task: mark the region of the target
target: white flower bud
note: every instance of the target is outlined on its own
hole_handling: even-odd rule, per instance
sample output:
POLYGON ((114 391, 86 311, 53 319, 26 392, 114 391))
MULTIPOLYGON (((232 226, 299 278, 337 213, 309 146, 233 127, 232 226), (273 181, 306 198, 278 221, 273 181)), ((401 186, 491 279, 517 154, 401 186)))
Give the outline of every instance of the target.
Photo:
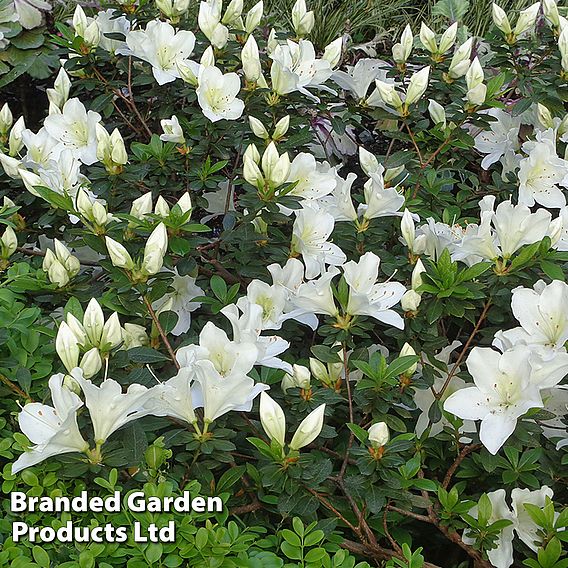
POLYGON ((150 236, 145 247, 143 260, 141 269, 145 274, 150 275, 156 274, 162 267, 165 254, 166 254, 168 245, 168 237, 166 228, 163 223, 159 223, 150 236))
POLYGON ((192 203, 190 194, 186 191, 180 198, 177 202, 176 205, 180 208, 182 215, 183 215, 188 212, 192 209, 192 203))
POLYGON ((123 342, 121 348, 127 350, 136 347, 148 345, 149 341, 148 335, 144 327, 136 324, 126 323, 122 331, 123 342))
MULTIPOLYGON (((19 179, 21 176, 21 171, 23 167, 21 160, 14 158, 0 152, 0 162, 4 171, 10 178, 15 179, 19 179)), ((34 192, 34 195, 37 195, 37 192, 34 192)))
POLYGON ((102 332, 99 347, 105 350, 113 349, 122 343, 122 331, 118 315, 115 311, 105 323, 102 332))
POLYGON ((393 107, 397 110, 401 109, 403 105, 401 100, 398 94, 395 89, 394 85, 387 83, 377 79, 375 82, 377 90, 382 101, 389 106, 393 107))
POLYGON ((450 63, 448 74, 453 80, 461 77, 466 74, 469 68, 470 64, 471 51, 473 42, 473 38, 470 38, 462 44, 455 52, 450 63))
POLYGON ((98 22, 94 20, 87 27, 84 32, 83 39, 86 45, 90 47, 96 47, 99 45, 101 37, 101 31, 98 22))
POLYGON ((328 61, 332 69, 336 67, 340 61, 342 52, 343 44, 343 38, 339 37, 325 47, 324 52, 322 59, 328 61))
POLYGON ((290 122, 290 117, 291 116, 287 115, 281 119, 276 123, 274 131, 271 138, 275 141, 281 140, 286 134, 289 128, 290 122))
POLYGON ((409 290, 401 297, 401 305, 402 309, 406 312, 410 311, 411 312, 415 312, 418 308, 421 301, 421 295, 413 290, 409 290))
POLYGON ((285 443, 286 425, 284 413, 282 409, 266 392, 262 392, 260 398, 260 420, 264 430, 271 440, 276 440, 279 445, 283 447, 285 443))
POLYGON ((496 27, 502 32, 506 35, 510 35, 512 33, 512 29, 507 15, 504 10, 495 3, 492 3, 492 15, 493 21, 496 27))
POLYGON ((226 25, 230 25, 234 23, 241 17, 243 9, 243 0, 232 0, 227 7, 224 15, 221 22, 226 25))
POLYGON ((296 0, 291 13, 292 25, 298 37, 302 37, 308 35, 312 30, 315 24, 315 20, 313 11, 307 11, 306 3, 305 0, 296 0))
POLYGON ((159 216, 163 218, 167 218, 170 214, 170 208, 168 204, 162 196, 159 196, 157 200, 155 205, 154 212, 157 216, 159 216))
POLYGON ((419 38, 422 44, 425 49, 431 53, 436 53, 438 49, 436 38, 436 34, 422 21, 419 38))
POLYGON ((539 1, 530 6, 524 10, 521 11, 513 32, 515 36, 519 36, 530 29, 530 28, 534 27, 541 3, 539 1))
POLYGON ((540 123, 543 127, 547 129, 549 128, 553 128, 553 118, 548 108, 541 103, 537 103, 537 117, 540 123))
POLYGON ((0 135, 5 136, 7 135, 13 123, 13 116, 9 106, 6 102, 0 110, 0 135))
POLYGON ((396 63, 401 64, 405 64, 412 51, 413 43, 414 39, 411 28, 409 24, 407 24, 401 36, 400 43, 395 44, 392 49, 393 57, 396 63))
POLYGON ((483 84, 484 77, 484 73, 478 58, 476 57, 471 64, 466 75, 466 81, 468 89, 466 96, 469 103, 476 106, 483 104, 486 97, 486 85, 483 84))
POLYGON ((543 13, 546 19, 553 28, 560 28, 560 17, 557 5, 555 0, 542 0, 543 13))
POLYGON ((250 159, 257 164, 260 162, 261 158, 258 149, 255 144, 249 144, 246 149, 243 155, 243 159, 247 158, 250 159))
POLYGON ((5 230, 0 238, 0 258, 6 260, 16 251, 17 247, 17 237, 14 231, 11 226, 6 226, 5 230))
POLYGON ((319 435, 323 427, 325 408, 326 404, 322 404, 309 414, 299 425, 289 445, 291 449, 296 451, 309 444, 315 440, 319 435))
POLYGON ((430 67, 428 66, 413 74, 410 80, 406 96, 405 103, 407 107, 418 101, 424 94, 428 86, 430 67))
POLYGON ((106 244, 112 264, 117 267, 132 270, 135 265, 130 255, 124 246, 106 235, 105 240, 106 244))
MULTIPOLYGON (((405 343, 402 348, 400 352, 400 357, 409 356, 416 356, 416 352, 410 344, 405 343)), ((415 363, 405 371, 405 375, 412 376, 416 372, 418 363, 415 363)))
POLYGON ((74 256, 71 253, 64 244, 57 239, 54 239, 55 255, 56 253, 57 258, 62 265, 69 274, 70 277, 74 277, 79 272, 80 268, 80 263, 78 259, 74 256))
POLYGON ((455 22, 443 33, 439 43, 438 53, 442 55, 446 53, 454 44, 456 39, 458 27, 458 23, 455 22))
POLYGON ((261 121, 253 116, 249 116, 249 123, 252 131, 257 137, 265 140, 269 138, 269 134, 261 121))
POLYGON ((86 15, 81 5, 77 3, 74 13, 72 21, 72 25, 75 31, 76 36, 84 37, 85 31, 88 25, 88 20, 86 15))
POLYGON ((246 80, 252 83, 260 83, 262 87, 265 83, 265 80, 262 74, 262 67, 257 43, 253 35, 250 35, 242 49, 241 54, 241 61, 246 80))
POLYGON ((256 187, 261 187, 264 183, 264 179, 261 171, 256 162, 249 156, 244 156, 243 161, 243 176, 246 181, 252 185, 256 187))
POLYGON ((413 218, 411 212, 407 209, 405 209, 401 221, 401 232, 404 240, 408 248, 412 253, 412 248, 415 238, 415 226, 413 218))
POLYGON ((67 370, 70 371, 77 366, 79 358, 79 347, 76 336, 73 333, 66 322, 62 322, 58 331, 56 338, 56 352, 67 370))
POLYGON ((251 8, 251 10, 247 13, 245 23, 245 31, 250 34, 256 29, 260 23, 263 15, 263 1, 261 0, 251 8))
POLYGON ((87 308, 85 311, 83 319, 83 327, 87 336, 90 345, 99 347, 105 321, 104 314, 101 307, 96 299, 92 298, 89 303, 87 308))
POLYGON ((430 116, 435 125, 442 124, 442 128, 446 128, 446 113, 444 107, 434 100, 430 98, 428 109, 430 116))
POLYGON ((411 278, 411 288, 415 290, 423 284, 421 274, 426 272, 424 265, 420 259, 418 259, 413 270, 411 278))
POLYGON ((75 336, 77 340, 78 344, 84 347, 88 345, 88 338, 82 323, 72 314, 68 312, 65 320, 72 332, 75 336))
POLYGON ((118 129, 114 129, 110 136, 111 152, 111 158, 113 163, 119 165, 125 165, 128 161, 128 156, 125 147, 124 141, 118 129))
POLYGON ((9 152, 10 156, 16 156, 22 148, 24 144, 23 143, 22 134, 26 128, 25 122, 23 117, 20 117, 16 122, 10 131, 9 138, 9 152))
POLYGON ((385 422, 381 422, 371 425, 368 430, 369 440, 372 447, 376 449, 381 447, 387 444, 390 438, 388 426, 385 422))
POLYGON ((130 211, 130 215, 140 220, 144 220, 145 217, 152 212, 153 207, 152 198, 152 192, 147 192, 140 197, 133 201, 131 207, 130 211))
POLYGON ((102 359, 98 349, 94 347, 86 352, 81 359, 79 366, 83 371, 84 378, 88 379, 94 376, 99 372, 102 367, 102 359))
POLYGON ((286 374, 282 381, 282 388, 285 392, 289 388, 295 387, 300 388, 304 390, 310 390, 310 383, 311 375, 310 370, 306 367, 302 365, 294 364, 293 369, 292 375, 286 374))

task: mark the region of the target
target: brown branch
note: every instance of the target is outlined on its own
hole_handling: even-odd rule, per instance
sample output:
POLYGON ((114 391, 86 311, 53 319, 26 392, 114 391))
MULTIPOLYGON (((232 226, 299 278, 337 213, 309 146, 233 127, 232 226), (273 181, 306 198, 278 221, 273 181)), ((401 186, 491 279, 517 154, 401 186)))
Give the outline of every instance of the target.
POLYGON ((475 336, 479 330, 486 316, 491 305, 491 299, 488 299, 485 304, 482 312, 466 343, 460 353, 457 360, 450 371, 440 391, 436 395, 436 399, 439 400, 442 396, 463 360, 467 351, 469 348, 475 336))
POLYGON ((151 317, 154 322, 162 340, 176 368, 179 370, 180 366, 176 358, 175 354, 160 322, 158 317, 153 308, 149 299, 145 296, 143 296, 143 300, 146 307, 151 317))
POLYGON ((5 376, 0 373, 0 382, 4 383, 11 390, 17 395, 25 399, 29 402, 33 402, 33 401, 29 394, 25 393, 22 389, 5 376))
POLYGON ((391 511, 395 512, 399 514, 419 521, 432 524, 433 521, 430 517, 402 509, 392 505, 388 504, 386 508, 391 511))
POLYGON ((455 472, 460 465, 467 456, 471 453, 481 448, 483 446, 480 444, 473 444, 469 445, 466 445, 461 451, 451 466, 448 470, 445 476, 442 486, 445 489, 447 489, 455 472))
MULTIPOLYGON (((401 555, 395 551, 376 546, 371 546, 358 543, 350 540, 344 539, 340 546, 345 549, 353 553, 358 555, 383 561, 387 561, 393 558, 401 558, 401 555)), ((442 568, 434 564, 425 562, 422 568, 442 568)))
POLYGON ((152 136, 152 132, 148 126, 145 120, 141 114, 136 104, 133 93, 132 86, 132 58, 133 57, 129 56, 128 61, 128 73, 127 86, 130 103, 132 109, 136 115, 144 129, 149 137, 150 139, 152 136))
MULTIPOLYGON (((343 350, 344 378, 346 385, 348 398, 349 418, 350 423, 354 423, 354 418, 353 405, 350 381, 348 362, 348 355, 345 343, 344 342, 342 348, 343 350)), ((350 435, 344 458, 339 475, 339 480, 342 480, 345 474, 349 459, 350 450, 354 442, 354 434, 350 429, 350 435)))

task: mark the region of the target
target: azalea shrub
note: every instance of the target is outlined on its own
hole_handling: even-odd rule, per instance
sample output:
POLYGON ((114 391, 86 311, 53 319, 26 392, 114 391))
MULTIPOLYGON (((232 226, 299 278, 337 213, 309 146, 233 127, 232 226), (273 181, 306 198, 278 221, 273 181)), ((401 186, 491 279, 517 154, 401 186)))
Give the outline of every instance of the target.
MULTIPOLYGON (((567 568, 568 286, 564 280, 568 257, 568 25, 563 8, 548 0, 509 13, 493 3, 493 25, 484 37, 473 36, 462 21, 467 3, 443 0, 436 5, 437 21, 409 25, 391 42, 377 44, 373 58, 345 34, 318 51, 309 38, 319 15, 301 0, 293 4, 288 30, 264 14, 263 2, 206 0, 196 6, 185 0, 123 0, 96 10, 77 6, 72 19, 56 22, 58 33, 48 38, 50 53, 61 63, 45 93, 46 115, 39 125, 28 125, 5 103, 0 112, 0 418, 3 494, 23 490, 29 497, 126 494, 137 489, 148 496, 197 495, 222 497, 222 513, 26 513, 26 523, 58 529, 70 521, 82 527, 176 522, 176 543, 15 541, 11 523, 19 518, 6 498, 0 528, 1 566, 117 566, 479 568, 567 568)), ((47 8, 37 0, 15 1, 27 17, 47 8)))

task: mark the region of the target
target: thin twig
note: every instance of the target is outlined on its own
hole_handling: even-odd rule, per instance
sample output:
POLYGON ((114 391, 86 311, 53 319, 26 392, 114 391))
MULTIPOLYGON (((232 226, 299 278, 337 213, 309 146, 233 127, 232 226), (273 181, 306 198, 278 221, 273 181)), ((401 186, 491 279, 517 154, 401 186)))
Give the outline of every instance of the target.
POLYGON ((448 470, 445 476, 442 486, 445 489, 447 489, 455 472, 460 465, 467 456, 471 453, 481 448, 483 446, 480 444, 471 444, 465 446, 461 451, 451 466, 448 470))
POLYGON ((146 307, 151 317, 154 322, 162 340, 169 354, 171 359, 178 370, 180 369, 180 365, 176 358, 175 353, 171 345, 155 311, 154 310, 151 303, 147 297, 143 295, 143 300, 146 307))

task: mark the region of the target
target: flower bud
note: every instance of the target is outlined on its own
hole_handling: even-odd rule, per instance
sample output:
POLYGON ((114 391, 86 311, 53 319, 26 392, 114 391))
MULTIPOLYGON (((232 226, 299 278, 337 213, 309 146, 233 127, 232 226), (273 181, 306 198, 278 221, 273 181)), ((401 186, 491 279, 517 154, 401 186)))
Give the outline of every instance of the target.
POLYGON ((310 358, 309 361, 310 369, 313 376, 323 383, 327 383, 329 380, 329 375, 328 370, 325 364, 315 358, 310 358))
POLYGON ((444 107, 434 100, 430 98, 428 109, 430 116, 435 125, 441 124, 443 129, 446 127, 446 115, 444 107))
POLYGON ((471 64, 466 75, 466 81, 468 89, 466 96, 468 102, 475 106, 481 105, 485 101, 486 95, 486 85, 483 84, 484 77, 484 73, 478 58, 476 57, 471 64))
POLYGON ((105 351, 107 351, 116 347, 122 342, 122 331, 118 315, 115 311, 105 323, 102 332, 99 347, 105 351))
POLYGON ((132 202, 130 211, 130 215, 140 220, 144 220, 145 217, 152 212, 153 207, 152 198, 152 192, 148 192, 143 195, 132 202))
POLYGON ((285 444, 286 425, 284 413, 282 409, 266 392, 262 392, 260 398, 260 420, 264 430, 271 440, 276 440, 282 448, 285 444))
POLYGON ((548 108, 541 103, 537 103, 537 116, 538 120, 543 127, 547 129, 549 128, 553 128, 553 118, 548 108))
POLYGON ((223 24, 228 25, 234 24, 241 17, 243 9, 243 0, 232 0, 227 7, 224 15, 221 21, 223 24))
POLYGON ((524 10, 521 11, 513 32, 515 36, 519 36, 530 29, 530 28, 534 27, 541 3, 540 1, 533 4, 524 10))
POLYGON ((3 138, 7 135, 13 123, 13 116, 8 104, 6 102, 0 111, 0 134, 3 138))
POLYGON ((311 375, 310 370, 306 367, 302 365, 294 364, 293 369, 292 375, 286 374, 282 382, 282 388, 285 392, 289 388, 295 387, 300 388, 304 390, 310 390, 310 383, 311 375))
POLYGON ((68 312, 65 320, 70 329, 75 336, 79 345, 84 347, 88 345, 88 339, 83 325, 72 313, 68 312))
POLYGON ((86 352, 81 359, 79 366, 83 371, 84 378, 88 379, 94 376, 99 372, 102 367, 102 359, 98 349, 94 347, 86 352))
POLYGON ((388 426, 385 422, 381 422, 371 425, 368 430, 369 440, 372 447, 376 449, 382 447, 387 444, 390 438, 388 426))
POLYGON ((506 35, 510 35, 512 33, 512 29, 507 15, 504 10, 495 3, 492 3, 492 15, 493 21, 496 27, 506 35))
POLYGON ((23 167, 18 169, 18 173, 27 190, 33 195, 39 197, 38 193, 35 189, 35 187, 43 186, 44 184, 43 180, 39 176, 33 172, 26 170, 23 167))
POLYGON ((89 25, 87 17, 81 5, 77 3, 74 13, 72 21, 72 25, 75 31, 76 36, 82 37, 84 38, 86 28, 89 25))
POLYGON ((268 38, 267 43, 267 52, 270 56, 278 45, 278 41, 276 36, 276 32, 274 28, 271 28, 268 38))
POLYGON ((263 1, 261 0, 257 3, 249 11, 246 16, 245 25, 245 31, 249 34, 253 32, 260 23, 263 15, 263 1))
POLYGON ((324 52, 322 59, 328 61, 332 69, 336 67, 340 61, 342 52, 343 44, 343 37, 340 37, 333 41, 325 47, 324 52))
POLYGON ((402 309, 406 312, 415 312, 418 308, 421 301, 421 295, 413 290, 409 290, 401 297, 401 305, 402 309))
POLYGON ((66 322, 62 322, 59 328, 56 338, 56 352, 66 368, 69 372, 77 366, 79 358, 79 346, 76 338, 69 327, 66 322))
POLYGON ((419 38, 422 44, 425 49, 431 53, 436 53, 438 49, 436 41, 436 34, 422 21, 419 38))
POLYGON ((305 0, 296 0, 296 1, 292 9, 291 17, 293 26, 297 36, 302 37, 308 35, 312 30, 315 24, 315 20, 313 11, 307 11, 306 3, 305 0))
POLYGON ((382 172, 381 167, 375 155, 365 149, 364 147, 360 146, 359 149, 359 159, 360 165, 365 174, 369 175, 382 172))
POLYGON ((184 215, 192 209, 192 203, 190 194, 186 191, 180 198, 177 202, 176 205, 180 210, 182 215, 184 215))
POLYGON ((289 445, 290 449, 296 451, 308 445, 318 437, 323 427, 325 408, 326 404, 322 404, 309 414, 299 425, 289 445))
POLYGON ((264 179, 261 171, 256 162, 249 156, 244 156, 243 161, 243 176, 246 181, 252 185, 256 187, 261 187, 264 183, 264 179))
POLYGON ((269 138, 268 132, 260 120, 252 116, 249 116, 249 123, 252 131, 257 137, 265 140, 269 138))
POLYGON ((135 267, 134 262, 125 247, 116 241, 107 236, 105 238, 106 245, 112 264, 117 267, 131 270, 135 267))
MULTIPOLYGON (((409 356, 416 356, 416 352, 410 344, 405 343, 402 348, 400 352, 400 357, 409 356)), ((406 370, 404 374, 407 376, 412 376, 416 372, 418 363, 414 363, 413 365, 406 370)))
POLYGON ((122 349, 130 349, 135 347, 144 346, 149 344, 149 337, 144 327, 136 324, 126 323, 122 330, 122 349))
POLYGON ((428 86, 430 67, 428 66, 413 74, 410 80, 405 101, 405 105, 408 107, 419 100, 425 92, 428 86))
MULTIPOLYGON (((5 172, 10 178, 15 179, 19 179, 21 176, 21 170, 23 170, 23 166, 21 160, 14 158, 0 152, 0 163, 5 172)), ((36 191, 33 195, 37 195, 36 191)))
POLYGON ((413 290, 418 289, 423 283, 422 279, 421 274, 426 272, 424 265, 420 259, 418 259, 413 270, 411 278, 411 286, 413 290))
POLYGON ((87 308, 85 311, 83 319, 83 327, 87 336, 90 345, 99 347, 105 321, 104 314, 101 307, 96 299, 92 298, 89 303, 87 308))
POLYGON ((415 226, 413 218, 411 212, 407 209, 405 209, 401 221, 401 230, 402 236, 408 248, 412 253, 412 246, 414 242, 415 238, 415 226))
POLYGON ((86 45, 90 47, 96 47, 99 45, 101 37, 101 31, 98 22, 94 20, 87 26, 84 32, 83 39, 86 45))
POLYGON ((261 158, 258 149, 255 144, 249 144, 246 149, 243 155, 243 159, 247 158, 251 160, 255 163, 257 164, 260 162, 261 158))
POLYGON ((0 238, 0 259, 6 260, 16 251, 17 247, 17 237, 14 231, 11 226, 6 226, 5 230, 0 238))
POLYGON ((272 135, 272 140, 277 141, 281 140, 286 134, 289 128, 290 122, 290 117, 291 116, 287 115, 281 119, 276 123, 274 131, 272 135))
POLYGON ((125 165, 128 161, 128 156, 125 147, 124 141, 118 129, 114 129, 110 136, 111 152, 111 157, 113 164, 118 165, 125 165))
POLYGON ((266 83, 262 73, 262 67, 257 43, 253 35, 250 35, 242 49, 241 54, 241 61, 246 80, 252 83, 259 83, 263 87, 266 83))
POLYGON ((401 64, 405 64, 412 51, 413 43, 414 39, 411 28, 409 24, 407 24, 401 36, 400 43, 395 44, 392 49, 393 57, 396 63, 401 64))
POLYGON ((390 182, 400 175, 404 170, 405 168, 404 164, 399 166, 394 168, 389 168, 385 170, 384 175, 384 182, 386 183, 390 182))
POLYGON ((458 23, 455 22, 443 33, 439 43, 438 53, 441 55, 445 54, 454 44, 456 39, 458 27, 458 23))
POLYGON ((154 210, 155 215, 165 218, 169 217, 170 213, 170 208, 168 204, 162 196, 158 196, 154 210))
POLYGON ((401 100, 398 94, 395 89, 394 85, 387 83, 377 79, 375 82, 377 90, 382 101, 389 106, 393 107, 397 110, 401 109, 403 105, 401 100))
POLYGON ((68 273, 71 278, 77 275, 80 269, 80 263, 78 259, 74 256, 71 253, 64 244, 57 239, 54 239, 55 253, 59 261, 63 266, 68 273))
POLYGON ((26 128, 25 122, 23 117, 20 117, 16 122, 10 131, 9 138, 9 152, 10 156, 16 156, 22 148, 24 144, 23 143, 22 134, 26 128))
POLYGON ((152 275, 157 273, 162 268, 164 257, 167 251, 168 243, 168 237, 166 228, 163 223, 159 223, 150 236, 145 247, 143 260, 141 268, 143 273, 147 275, 152 275))
POLYGON ((450 63, 448 74, 453 80, 461 77, 466 74, 469 68, 470 64, 471 51, 473 42, 473 38, 470 38, 462 44, 455 52, 450 63))

